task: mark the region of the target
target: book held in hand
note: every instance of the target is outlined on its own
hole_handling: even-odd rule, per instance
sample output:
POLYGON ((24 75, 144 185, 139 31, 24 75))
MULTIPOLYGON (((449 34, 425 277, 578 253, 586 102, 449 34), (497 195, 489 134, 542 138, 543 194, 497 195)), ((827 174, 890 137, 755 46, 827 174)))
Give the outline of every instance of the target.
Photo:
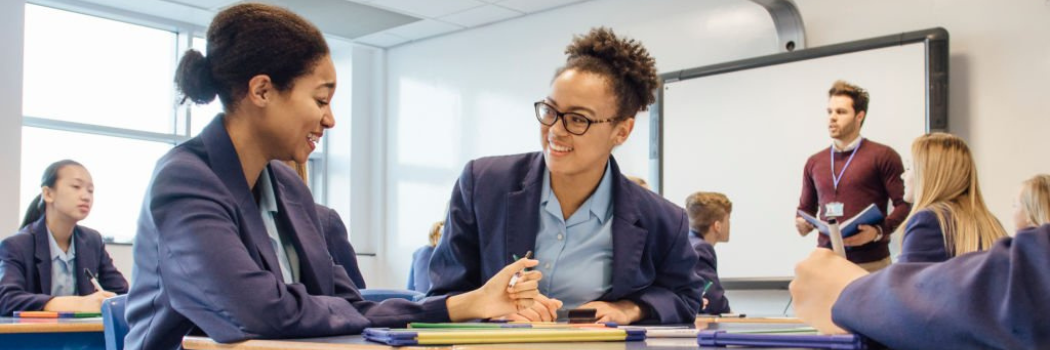
MULTIPOLYGON (((869 225, 873 226, 881 224, 885 218, 883 214, 875 204, 871 204, 858 214, 850 218, 840 222, 839 226, 843 237, 849 237, 860 232, 859 225, 869 225)), ((821 234, 828 235, 829 231, 827 223, 799 209, 798 214, 817 229, 821 234)))

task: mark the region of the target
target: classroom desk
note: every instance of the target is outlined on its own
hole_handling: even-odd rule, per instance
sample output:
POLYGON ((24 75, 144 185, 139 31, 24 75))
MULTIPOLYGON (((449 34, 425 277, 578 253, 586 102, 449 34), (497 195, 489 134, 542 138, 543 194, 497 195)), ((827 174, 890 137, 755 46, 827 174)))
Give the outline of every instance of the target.
POLYGON ((102 318, 76 319, 23 319, 7 317, 0 317, 0 344, 3 349, 100 349, 105 349, 103 332, 102 318))
MULTIPOLYGON (((282 340, 252 340, 230 344, 219 344, 206 337, 198 336, 184 336, 183 347, 187 349, 202 350, 268 350, 287 349, 354 350, 420 349, 431 350, 578 350, 582 349, 595 350, 645 350, 649 349, 670 350, 687 350, 700 349, 695 338, 651 338, 644 341, 628 342, 588 342, 542 343, 494 344, 478 344, 443 346, 391 347, 366 341, 361 335, 302 339, 282 340)), ((738 329, 756 327, 761 323, 753 322, 748 324, 740 323, 711 323, 708 329, 738 329)), ((776 322, 777 326, 793 326, 788 323, 776 322)), ((733 349, 749 349, 739 347, 733 349)))

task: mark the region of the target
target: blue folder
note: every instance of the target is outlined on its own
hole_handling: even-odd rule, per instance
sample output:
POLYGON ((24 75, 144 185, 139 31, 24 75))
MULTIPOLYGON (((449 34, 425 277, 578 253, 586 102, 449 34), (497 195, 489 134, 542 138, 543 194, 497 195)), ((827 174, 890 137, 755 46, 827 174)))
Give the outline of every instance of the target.
MULTIPOLYGON (((875 204, 872 204, 850 219, 844 221, 840 221, 840 231, 843 237, 849 237, 859 233, 859 225, 877 225, 883 222, 884 216, 881 211, 875 204)), ((826 223, 807 213, 799 210, 798 214, 817 229, 821 234, 828 235, 829 229, 826 223)))
POLYGON ((702 347, 746 346, 753 347, 792 347, 822 349, 865 350, 869 348, 866 339, 858 335, 851 334, 845 335, 826 335, 787 333, 779 334, 745 333, 731 333, 724 330, 705 330, 699 332, 697 336, 698 344, 702 347))

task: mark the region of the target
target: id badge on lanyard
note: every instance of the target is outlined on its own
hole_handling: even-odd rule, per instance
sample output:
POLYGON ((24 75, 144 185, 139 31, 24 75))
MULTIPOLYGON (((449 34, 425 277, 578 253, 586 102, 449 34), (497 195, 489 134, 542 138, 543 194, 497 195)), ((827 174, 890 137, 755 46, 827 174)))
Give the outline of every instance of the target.
MULTIPOLYGON (((862 145, 863 139, 859 139, 857 146, 853 150, 845 165, 843 167, 837 176, 834 171, 834 146, 829 148, 831 167, 831 173, 836 199, 838 195, 837 190, 838 186, 857 152, 862 145)), ((844 203, 837 201, 825 204, 825 217, 839 217, 843 216, 844 210, 844 203)))

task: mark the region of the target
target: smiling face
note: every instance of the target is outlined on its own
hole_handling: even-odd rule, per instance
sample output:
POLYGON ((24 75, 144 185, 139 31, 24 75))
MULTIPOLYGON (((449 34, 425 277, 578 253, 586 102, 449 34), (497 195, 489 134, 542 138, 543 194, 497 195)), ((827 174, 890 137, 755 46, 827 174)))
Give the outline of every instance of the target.
POLYGON ((860 131, 861 124, 866 112, 855 113, 853 105, 853 99, 848 96, 840 95, 836 95, 829 98, 827 109, 829 136, 833 139, 845 141, 851 141, 860 131))
POLYGON ((91 176, 84 167, 77 165, 67 165, 58 170, 58 176, 53 187, 42 186, 42 198, 50 210, 51 215, 57 215, 75 222, 85 219, 89 214, 93 204, 94 185, 91 176))
POLYGON ((259 129, 268 142, 268 146, 271 159, 286 160, 293 160, 300 163, 306 163, 310 154, 316 147, 325 130, 334 127, 335 123, 330 104, 335 90, 336 76, 334 65, 329 56, 322 57, 311 72, 295 79, 292 88, 287 91, 277 92, 272 102, 267 107, 259 129))
MULTIPOLYGON (((591 173, 602 173, 614 147, 626 141, 633 127, 634 118, 627 118, 616 122, 604 123, 593 123, 583 135, 574 135, 566 130, 561 119, 551 126, 541 125, 541 141, 547 167, 554 176, 573 176, 591 173)), ((577 114, 593 121, 598 121, 617 117, 617 99, 608 86, 607 80, 597 74, 569 69, 554 79, 549 96, 546 101, 560 112, 577 114)))

